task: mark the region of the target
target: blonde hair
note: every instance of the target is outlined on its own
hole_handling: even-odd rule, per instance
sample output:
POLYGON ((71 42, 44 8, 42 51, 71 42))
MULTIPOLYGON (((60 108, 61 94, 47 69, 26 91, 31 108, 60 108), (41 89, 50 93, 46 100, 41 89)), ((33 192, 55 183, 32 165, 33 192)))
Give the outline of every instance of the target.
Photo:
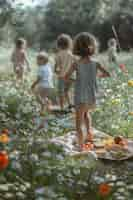
POLYGON ((49 60, 49 56, 47 52, 43 51, 44 52, 39 52, 37 56, 37 59, 42 59, 46 62, 50 61, 49 60))

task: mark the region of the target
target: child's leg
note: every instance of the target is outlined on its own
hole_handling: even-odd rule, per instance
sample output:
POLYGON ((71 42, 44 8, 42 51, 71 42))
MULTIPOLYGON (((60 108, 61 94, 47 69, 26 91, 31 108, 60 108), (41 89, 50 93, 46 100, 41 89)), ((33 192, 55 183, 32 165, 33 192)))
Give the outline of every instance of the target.
POLYGON ((93 136, 92 125, 92 121, 91 117, 90 112, 85 112, 84 119, 85 117, 85 123, 88 135, 87 138, 90 142, 91 141, 93 140, 93 136))
POLYGON ((65 80, 59 79, 58 83, 59 97, 59 104, 62 111, 64 108, 64 98, 65 100, 64 94, 64 90, 65 86, 64 81, 65 80))
POLYGON ((42 111, 44 107, 44 106, 41 95, 41 89, 38 87, 36 87, 33 91, 37 101, 40 105, 41 109, 40 107, 41 111, 40 111, 42 114, 42 111))
POLYGON ((84 143, 84 139, 83 134, 82 126, 84 123, 84 107, 83 106, 79 106, 76 110, 76 128, 78 140, 79 147, 80 146, 84 143))
POLYGON ((69 93, 71 85, 71 82, 65 82, 65 98, 67 102, 68 106, 71 106, 70 96, 69 93))
POLYGON ((65 109, 64 108, 64 95, 63 94, 59 96, 59 102, 61 110, 65 109))
POLYGON ((65 91, 65 96, 68 106, 72 105, 71 104, 69 95, 69 91, 67 91, 69 90, 65 91))
POLYGON ((16 70, 16 77, 17 81, 18 81, 22 82, 23 80, 23 74, 24 72, 22 68, 19 68, 17 72, 16 70))
MULTIPOLYGON (((51 112, 52 100, 51 99, 52 91, 54 91, 50 88, 45 88, 47 89, 43 89, 41 95, 43 96, 41 96, 43 100, 43 113, 46 113, 48 116, 51 112)), ((47 120, 47 116, 44 116, 44 119, 43 119, 41 124, 40 124, 39 128, 44 128, 48 119, 47 120)))

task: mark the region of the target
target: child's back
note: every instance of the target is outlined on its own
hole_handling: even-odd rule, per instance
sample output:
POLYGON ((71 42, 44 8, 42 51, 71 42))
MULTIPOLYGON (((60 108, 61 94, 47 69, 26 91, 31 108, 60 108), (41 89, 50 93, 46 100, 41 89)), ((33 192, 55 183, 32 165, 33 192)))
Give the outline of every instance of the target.
POLYGON ((23 67, 25 63, 25 53, 23 49, 15 49, 12 55, 12 61, 15 67, 23 67))
POLYGON ((38 75, 40 78, 39 84, 41 87, 48 88, 53 88, 53 75, 52 68, 50 64, 51 63, 47 63, 45 64, 40 66, 38 70, 38 75))
POLYGON ((56 60, 57 64, 57 66, 58 66, 60 67, 59 72, 60 70, 59 75, 60 76, 64 76, 64 75, 68 70, 72 64, 74 59, 74 57, 72 53, 69 49, 63 49, 65 50, 60 50, 57 54, 56 60))
POLYGON ((28 70, 30 71, 30 69, 28 61, 26 54, 25 48, 26 46, 26 42, 25 40, 20 38, 20 40, 19 38, 16 42, 16 45, 11 57, 11 60, 13 64, 14 71, 16 75, 17 79, 21 79, 22 80, 23 78, 24 68, 26 64, 28 70))
POLYGON ((96 80, 97 68, 97 63, 94 61, 91 60, 87 62, 80 61, 77 65, 77 73, 75 93, 75 104, 78 105, 83 104, 81 103, 86 103, 90 105, 94 105, 96 100, 95 99, 95 95, 97 88, 96 80))
POLYGON ((58 52, 56 56, 56 60, 55 71, 57 75, 58 79, 58 84, 59 100, 61 109, 64 109, 65 98, 66 99, 69 106, 70 108, 71 106, 71 104, 69 94, 69 90, 71 86, 72 82, 70 80, 66 82, 67 81, 63 80, 64 76, 72 64, 74 59, 74 57, 72 53, 72 40, 70 36, 65 34, 61 34, 57 39, 57 44, 58 52))

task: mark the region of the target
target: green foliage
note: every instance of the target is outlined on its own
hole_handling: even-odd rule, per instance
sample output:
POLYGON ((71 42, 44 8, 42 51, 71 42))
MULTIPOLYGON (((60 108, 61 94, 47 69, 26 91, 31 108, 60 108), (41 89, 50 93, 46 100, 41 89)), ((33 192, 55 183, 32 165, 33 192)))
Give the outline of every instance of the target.
MULTIPOLYGON (((133 179, 132 168, 132 162, 118 163, 104 163, 95 160, 91 155, 73 158, 66 155, 62 147, 55 145, 49 143, 49 139, 64 134, 74 128, 74 124, 70 120, 72 116, 62 116, 58 118, 57 116, 49 116, 48 124, 48 128, 40 130, 37 130, 37 125, 35 119, 39 119, 39 107, 33 95, 29 91, 32 77, 28 76, 23 85, 16 85, 13 78, 9 76, 4 77, 2 72, 2 76, 0 84, 0 133, 3 128, 8 128, 10 140, 9 144, 3 145, 0 144, 0 148, 7 150, 10 158, 10 163, 8 167, 5 171, 1 171, 0 178, 0 196, 3 200, 8 199, 7 194, 11 196, 13 200, 18 198, 20 200, 25 199, 70 200, 88 200, 89 197, 92 200, 117 200, 121 195, 126 199, 132 199, 133 189, 132 183, 133 179), (99 193, 99 185, 103 183, 110 184, 111 186, 111 192, 107 197, 103 198, 99 193)), ((127 81, 131 78, 130 75, 125 76, 116 69, 117 78, 100 81, 100 85, 105 92, 104 96, 99 97, 100 103, 96 111, 93 115, 93 121, 96 127, 97 128, 113 135, 122 134, 132 136, 132 116, 128 116, 128 112, 132 110, 132 87, 128 87, 127 81)), ((132 54, 123 54, 120 56, 121 62, 126 63, 130 74, 132 73, 132 54)), ((29 54, 34 57, 34 51, 29 54)))

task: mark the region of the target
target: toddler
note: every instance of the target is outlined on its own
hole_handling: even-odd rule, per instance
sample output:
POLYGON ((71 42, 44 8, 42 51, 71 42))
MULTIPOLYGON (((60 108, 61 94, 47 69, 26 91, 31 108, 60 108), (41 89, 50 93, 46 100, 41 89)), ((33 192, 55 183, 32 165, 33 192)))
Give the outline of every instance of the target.
MULTIPOLYGON (((117 48, 117 42, 115 38, 111 38, 110 40, 109 38, 108 45, 108 59, 109 63, 114 64, 118 67, 119 67, 120 70, 124 73, 128 73, 128 72, 124 64, 120 64, 118 63, 117 48)), ((115 72, 114 67, 112 70, 114 73, 114 75, 116 75, 115 72)))
POLYGON ((30 71, 29 63, 27 58, 26 51, 26 41, 24 39, 20 38, 18 39, 17 39, 15 48, 12 54, 11 59, 11 60, 13 64, 14 71, 16 75, 17 80, 23 80, 23 77, 25 65, 27 66, 27 70, 30 71))
POLYGON ((51 101, 50 100, 52 94, 53 88, 53 76, 52 67, 50 63, 49 62, 48 54, 45 52, 40 52, 37 57, 38 71, 37 78, 35 82, 33 83, 31 87, 34 91, 37 98, 41 106, 41 113, 43 113, 45 111, 49 112, 50 110, 51 101))
POLYGON ((73 54, 72 53, 72 40, 70 36, 66 34, 61 34, 57 39, 57 44, 58 52, 56 56, 56 60, 55 71, 57 75, 58 79, 58 86, 59 98, 60 106, 63 111, 64 107, 64 102, 66 98, 69 107, 70 109, 71 105, 69 94, 69 90, 71 86, 72 82, 72 80, 68 79, 67 81, 63 79, 64 75, 68 69, 69 69, 73 62, 74 58, 73 54))

